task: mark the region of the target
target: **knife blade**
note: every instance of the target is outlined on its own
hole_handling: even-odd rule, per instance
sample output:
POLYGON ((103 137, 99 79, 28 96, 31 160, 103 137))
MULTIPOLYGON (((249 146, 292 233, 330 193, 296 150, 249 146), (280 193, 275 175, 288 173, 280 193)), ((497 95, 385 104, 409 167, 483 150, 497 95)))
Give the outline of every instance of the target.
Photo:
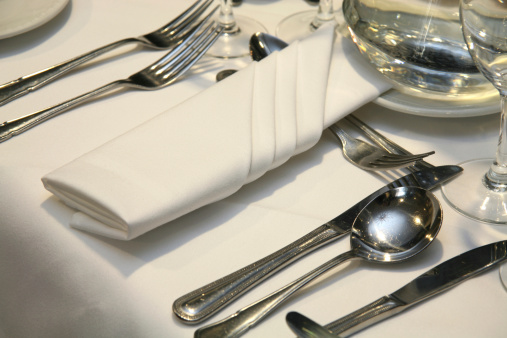
POLYGON ((429 190, 453 177, 462 171, 462 167, 451 165, 424 169, 404 176, 390 183, 371 194, 343 213, 299 239, 274 253, 254 263, 178 298, 173 304, 173 311, 178 318, 188 323, 197 323, 217 312, 224 306, 251 288, 289 264, 307 254, 324 245, 332 242, 350 233, 352 225, 357 214, 370 202, 379 195, 393 188, 405 186, 416 186, 429 190))
POLYGON ((507 241, 503 240, 476 248, 450 259, 434 267, 396 291, 373 302, 360 309, 325 326, 326 329, 337 335, 347 336, 355 333, 378 322, 397 314, 418 303, 449 289, 470 278, 490 269, 497 264, 507 259, 507 241))

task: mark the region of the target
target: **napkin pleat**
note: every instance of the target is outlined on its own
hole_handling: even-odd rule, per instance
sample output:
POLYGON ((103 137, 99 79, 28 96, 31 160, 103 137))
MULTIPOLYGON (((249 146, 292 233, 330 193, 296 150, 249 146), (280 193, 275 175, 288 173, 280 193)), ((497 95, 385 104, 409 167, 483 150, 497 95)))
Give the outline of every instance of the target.
POLYGON ((318 142, 325 126, 350 112, 352 107, 363 104, 388 88, 357 72, 349 65, 354 63, 347 59, 346 44, 339 45, 333 53, 334 27, 330 25, 320 29, 308 38, 290 45, 282 51, 274 53, 260 62, 251 63, 244 69, 117 138, 44 176, 42 180, 46 189, 77 210, 71 221, 72 227, 113 238, 129 240, 201 207, 229 196, 246 184, 259 178, 268 171, 286 162, 289 158, 310 148, 318 142), (329 76, 332 58, 339 65, 334 65, 333 75, 329 76), (340 101, 350 101, 342 106, 340 101))
MULTIPOLYGON (((275 102, 275 125, 276 130, 275 159, 272 166, 276 167, 284 163, 294 155, 297 144, 297 102, 295 98, 297 90, 297 72, 293 71, 297 68, 297 53, 293 52, 287 53, 284 58, 276 54, 277 63, 276 72, 276 88, 277 98, 275 102)), ((286 48, 293 49, 297 48, 297 41, 286 48)))
POLYGON ((275 141, 276 137, 275 120, 276 80, 276 57, 267 59, 265 62, 255 64, 254 88, 252 106, 252 156, 250 173, 246 183, 250 182, 257 179, 265 173, 271 166, 274 160, 275 154, 275 141))
POLYGON ((297 82, 298 86, 297 97, 298 116, 297 123, 298 138, 297 149, 297 154, 305 151, 314 146, 320 138, 323 129, 325 104, 327 88, 327 81, 322 81, 322 79, 328 79, 334 35, 327 32, 334 27, 329 25, 326 29, 322 29, 317 31, 313 34, 312 39, 305 40, 306 44, 302 44, 298 45, 298 55, 297 82), (308 65, 314 63, 320 67, 308 67, 308 65))

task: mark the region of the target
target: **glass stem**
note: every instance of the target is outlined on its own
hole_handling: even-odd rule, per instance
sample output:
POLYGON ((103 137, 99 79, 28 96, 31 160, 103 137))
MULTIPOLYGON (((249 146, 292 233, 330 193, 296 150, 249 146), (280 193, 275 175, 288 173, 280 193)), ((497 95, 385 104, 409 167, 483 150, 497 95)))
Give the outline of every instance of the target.
POLYGON ((224 34, 233 34, 239 32, 239 28, 234 17, 232 9, 232 0, 220 0, 220 9, 218 17, 218 21, 224 28, 224 34))
POLYGON ((316 17, 314 19, 311 24, 311 28, 314 30, 318 29, 321 25, 334 19, 334 17, 333 0, 320 0, 316 17))
POLYGON ((507 191, 507 126, 506 122, 507 110, 507 93, 501 93, 501 107, 500 130, 495 160, 491 166, 484 179, 484 183, 489 189, 500 192, 503 191, 507 191))

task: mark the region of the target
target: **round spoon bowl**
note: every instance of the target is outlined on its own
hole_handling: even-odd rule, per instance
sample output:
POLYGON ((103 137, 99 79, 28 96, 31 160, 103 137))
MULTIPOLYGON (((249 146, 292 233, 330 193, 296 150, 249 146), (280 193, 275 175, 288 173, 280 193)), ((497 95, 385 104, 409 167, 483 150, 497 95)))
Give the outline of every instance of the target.
POLYGON ((359 214, 354 222, 351 235, 351 248, 360 257, 370 261, 383 262, 392 262, 408 259, 424 249, 432 242, 440 230, 442 222, 442 210, 439 202, 432 192, 417 187, 401 187, 389 191, 379 196, 366 206, 359 214))

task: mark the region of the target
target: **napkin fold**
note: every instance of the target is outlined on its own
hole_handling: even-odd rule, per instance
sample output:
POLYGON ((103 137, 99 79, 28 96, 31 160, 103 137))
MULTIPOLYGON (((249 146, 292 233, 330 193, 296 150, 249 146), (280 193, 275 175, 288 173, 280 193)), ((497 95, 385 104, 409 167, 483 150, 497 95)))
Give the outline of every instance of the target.
POLYGON ((76 211, 71 221, 72 227, 116 239, 129 240, 198 208, 231 195, 245 184, 254 181, 269 170, 281 165, 292 156, 307 150, 317 143, 324 129, 358 107, 375 98, 390 86, 380 76, 358 64, 363 62, 351 42, 341 37, 336 38, 334 26, 325 26, 301 42, 296 41, 280 52, 275 53, 260 62, 255 62, 233 75, 115 139, 44 176, 41 181, 47 189, 76 211))

